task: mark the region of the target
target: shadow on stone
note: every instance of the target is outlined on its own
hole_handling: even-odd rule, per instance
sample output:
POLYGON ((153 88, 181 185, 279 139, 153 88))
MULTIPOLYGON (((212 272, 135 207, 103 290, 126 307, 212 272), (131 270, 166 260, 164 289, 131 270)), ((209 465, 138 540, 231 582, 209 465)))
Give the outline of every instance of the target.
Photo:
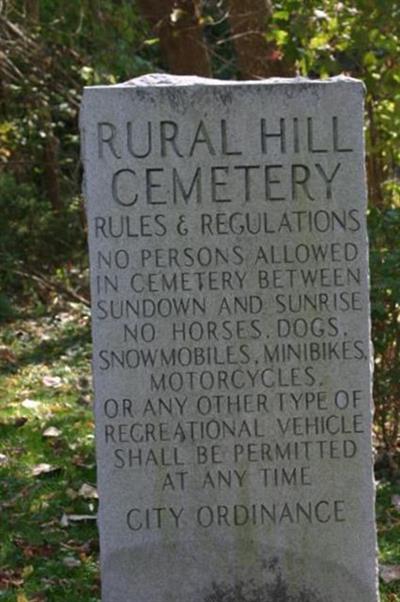
POLYGON ((327 600, 323 600, 318 594, 314 593, 308 589, 303 589, 296 593, 290 593, 288 584, 283 577, 275 558, 267 566, 269 576, 264 584, 260 585, 256 585, 253 580, 245 581, 241 581, 232 586, 223 584, 215 583, 212 584, 212 590, 205 595, 204 602, 330 602, 327 600))

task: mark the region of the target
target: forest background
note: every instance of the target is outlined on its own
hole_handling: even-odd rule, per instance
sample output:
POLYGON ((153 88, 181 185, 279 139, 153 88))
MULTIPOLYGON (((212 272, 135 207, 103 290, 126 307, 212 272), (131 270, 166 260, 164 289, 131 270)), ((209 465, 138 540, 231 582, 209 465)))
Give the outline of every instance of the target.
POLYGON ((393 574, 394 563, 400 563, 399 431, 400 421, 400 5, 397 0, 181 0, 0 0, 0 427, 2 434, 0 465, 4 495, 0 497, 0 509, 8 513, 3 529, 7 544, 0 553, 0 600, 68 600, 68 588, 83 600, 98 600, 96 535, 90 519, 96 504, 91 411, 88 264, 79 154, 78 115, 82 89, 86 85, 118 83, 149 72, 204 75, 224 79, 248 79, 300 75, 320 79, 344 73, 363 80, 366 86, 365 124, 366 128, 373 344, 375 352, 374 398, 375 402, 374 439, 377 477, 383 485, 378 493, 382 560, 392 565, 392 572, 381 585, 387 601, 400 600, 400 568, 393 574), (33 517, 29 534, 24 527, 27 512, 33 517), (63 573, 76 570, 71 579, 63 573), (47 577, 53 559, 52 578, 47 577), (43 525, 51 526, 44 536, 43 525), (87 517, 74 521, 70 516, 87 517))

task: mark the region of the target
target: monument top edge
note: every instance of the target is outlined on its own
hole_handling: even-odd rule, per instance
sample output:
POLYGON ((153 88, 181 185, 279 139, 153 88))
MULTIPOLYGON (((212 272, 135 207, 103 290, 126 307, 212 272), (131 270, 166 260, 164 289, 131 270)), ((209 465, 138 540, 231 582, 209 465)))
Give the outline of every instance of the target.
POLYGON ((191 75, 173 75, 162 73, 150 73, 127 81, 122 83, 110 85, 104 85, 86 86, 84 90, 108 90, 132 88, 186 87, 192 87, 217 86, 224 87, 249 86, 292 85, 328 86, 334 84, 355 84, 364 89, 364 81, 343 75, 325 79, 315 79, 299 76, 291 78, 286 78, 274 77, 266 79, 250 80, 228 80, 216 79, 191 75))

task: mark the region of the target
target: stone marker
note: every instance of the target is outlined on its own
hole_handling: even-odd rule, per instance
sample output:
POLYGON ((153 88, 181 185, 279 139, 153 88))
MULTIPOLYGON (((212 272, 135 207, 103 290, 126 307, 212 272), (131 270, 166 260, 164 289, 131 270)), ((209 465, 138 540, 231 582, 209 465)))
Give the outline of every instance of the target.
POLYGON ((81 116, 91 267, 96 423, 103 595, 103 602, 377 602, 374 502, 371 448, 371 371, 363 127, 363 84, 348 77, 319 82, 300 79, 238 83, 169 76, 149 76, 120 85, 86 88, 81 116))

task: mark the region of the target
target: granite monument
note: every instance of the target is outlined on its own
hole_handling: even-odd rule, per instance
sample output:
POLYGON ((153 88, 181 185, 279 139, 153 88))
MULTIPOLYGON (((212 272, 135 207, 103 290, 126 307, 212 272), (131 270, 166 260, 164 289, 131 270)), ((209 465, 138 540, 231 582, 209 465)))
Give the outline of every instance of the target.
POLYGON ((96 429, 103 602, 378 602, 375 553, 374 492, 371 445, 371 364, 363 127, 363 83, 344 77, 319 82, 305 79, 235 82, 155 75, 112 86, 96 86, 85 89, 81 119, 91 270, 96 429))

